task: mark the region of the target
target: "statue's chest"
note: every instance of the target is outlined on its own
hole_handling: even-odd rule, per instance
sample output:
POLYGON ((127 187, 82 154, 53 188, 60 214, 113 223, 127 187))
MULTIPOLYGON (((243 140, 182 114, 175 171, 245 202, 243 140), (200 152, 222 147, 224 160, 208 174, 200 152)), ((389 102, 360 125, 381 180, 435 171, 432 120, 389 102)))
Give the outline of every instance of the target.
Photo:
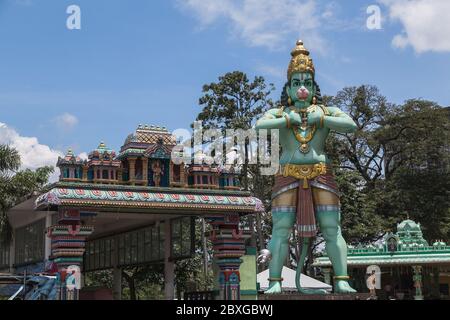
POLYGON ((299 113, 303 122, 299 125, 286 129, 285 133, 285 137, 284 144, 282 141, 283 149, 293 151, 299 149, 301 153, 306 154, 310 152, 311 148, 315 148, 323 145, 325 141, 326 137, 328 133, 326 129, 320 128, 318 124, 308 125, 308 117, 310 113, 317 113, 313 115, 320 118, 324 116, 324 114, 321 108, 315 108, 310 112, 299 113))
POLYGON ((286 130, 284 135, 280 137, 281 145, 284 151, 295 151, 300 150, 301 153, 305 154, 310 153, 311 149, 315 149, 323 147, 325 141, 328 134, 327 130, 323 129, 309 130, 300 130, 296 132, 292 130, 286 130))

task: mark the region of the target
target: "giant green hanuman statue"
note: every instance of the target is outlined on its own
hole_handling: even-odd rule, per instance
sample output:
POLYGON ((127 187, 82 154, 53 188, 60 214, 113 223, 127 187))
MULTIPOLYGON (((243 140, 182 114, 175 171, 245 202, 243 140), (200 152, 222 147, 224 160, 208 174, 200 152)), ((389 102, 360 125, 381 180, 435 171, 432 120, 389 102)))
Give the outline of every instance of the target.
POLYGON ((288 242, 293 225, 296 223, 298 236, 301 240, 301 251, 297 271, 297 289, 303 293, 325 293, 322 291, 301 289, 299 277, 309 246, 310 240, 317 232, 316 220, 326 243, 326 250, 332 262, 335 276, 335 292, 343 293, 356 292, 348 285, 347 262, 347 245, 341 234, 339 194, 325 150, 325 142, 330 130, 345 133, 356 131, 356 125, 352 119, 336 107, 326 107, 320 103, 320 93, 315 81, 315 69, 308 50, 304 46, 302 41, 298 41, 293 51, 287 74, 288 82, 286 86, 287 105, 277 109, 270 109, 256 124, 256 129, 279 129, 281 147, 280 170, 276 176, 272 196, 272 209, 273 231, 268 251, 261 257, 264 261, 270 254, 270 285, 266 293, 281 293, 281 272, 288 253, 288 242))

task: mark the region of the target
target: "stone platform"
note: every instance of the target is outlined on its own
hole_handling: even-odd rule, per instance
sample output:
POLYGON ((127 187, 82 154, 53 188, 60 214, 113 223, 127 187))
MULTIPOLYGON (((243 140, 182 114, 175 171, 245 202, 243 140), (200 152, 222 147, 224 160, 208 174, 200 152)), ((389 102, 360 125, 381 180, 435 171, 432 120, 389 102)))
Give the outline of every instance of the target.
POLYGON ((258 300, 366 300, 370 297, 370 293, 359 293, 345 294, 333 293, 325 295, 309 295, 297 293, 283 293, 279 294, 258 294, 258 300))

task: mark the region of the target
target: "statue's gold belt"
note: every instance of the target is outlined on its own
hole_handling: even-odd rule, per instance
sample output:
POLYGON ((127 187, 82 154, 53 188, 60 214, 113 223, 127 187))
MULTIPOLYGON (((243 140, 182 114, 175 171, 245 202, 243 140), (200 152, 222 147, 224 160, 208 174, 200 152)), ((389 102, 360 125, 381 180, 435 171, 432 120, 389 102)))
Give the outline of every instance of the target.
POLYGON ((281 166, 281 174, 285 177, 292 177, 303 181, 303 188, 308 189, 308 180, 314 179, 320 175, 324 175, 327 171, 327 165, 323 162, 315 164, 307 164, 303 165, 295 164, 287 164, 281 166))

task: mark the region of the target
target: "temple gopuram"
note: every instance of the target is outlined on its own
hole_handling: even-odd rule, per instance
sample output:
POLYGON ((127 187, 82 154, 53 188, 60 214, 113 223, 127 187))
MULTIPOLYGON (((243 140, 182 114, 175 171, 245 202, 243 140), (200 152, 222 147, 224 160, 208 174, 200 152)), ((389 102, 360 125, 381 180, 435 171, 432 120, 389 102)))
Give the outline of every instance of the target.
MULTIPOLYGON (((139 125, 135 132, 129 135, 118 153, 108 147, 102 142, 88 155, 88 159, 82 159, 69 150, 64 158, 59 158, 56 165, 60 170, 59 181, 49 186, 47 192, 28 199, 18 204, 7 213, 12 229, 12 241, 9 247, 1 248, 0 270, 16 275, 34 275, 34 287, 25 298, 66 300, 81 299, 83 294, 83 284, 78 288, 66 288, 68 276, 75 278, 77 267, 83 273, 101 270, 113 270, 113 299, 121 299, 122 268, 160 262, 164 266, 164 290, 166 299, 174 299, 175 261, 191 257, 195 254, 194 231, 195 219, 201 217, 212 226, 209 236, 214 248, 213 261, 217 275, 216 299, 235 300, 241 299, 241 284, 242 262, 246 261, 252 271, 245 277, 252 286, 254 276, 254 293, 256 297, 256 251, 246 247, 245 241, 250 235, 249 231, 240 229, 240 218, 244 215, 252 214, 263 209, 260 201, 244 191, 240 191, 238 172, 212 165, 174 163, 171 159, 171 151, 177 143, 176 138, 164 127, 139 125)), ((246 294, 252 293, 247 288, 246 294)))
MULTIPOLYGON (((442 241, 436 241, 431 245, 424 239, 420 224, 408 219, 397 225, 397 233, 389 233, 384 236, 383 242, 377 245, 368 245, 348 246, 348 268, 353 280, 352 285, 360 292, 367 292, 366 281, 367 275, 375 270, 377 295, 382 299, 394 299, 398 300, 409 299, 419 300, 428 299, 450 299, 450 246, 442 241)), ((314 261, 313 266, 319 267, 324 275, 325 282, 329 284, 332 274, 331 263, 325 252, 323 256, 318 258, 314 261)))

